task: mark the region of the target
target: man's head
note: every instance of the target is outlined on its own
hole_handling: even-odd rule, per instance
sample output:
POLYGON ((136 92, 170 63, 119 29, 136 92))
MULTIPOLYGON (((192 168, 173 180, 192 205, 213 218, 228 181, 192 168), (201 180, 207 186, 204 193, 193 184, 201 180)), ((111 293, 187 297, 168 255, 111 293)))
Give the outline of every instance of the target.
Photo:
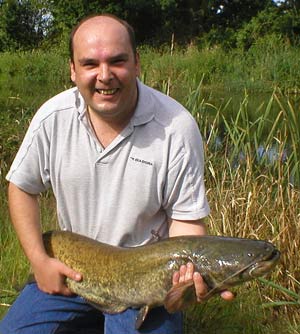
POLYGON ((118 122, 128 119, 133 114, 137 101, 137 93, 136 78, 139 74, 140 69, 139 65, 139 57, 136 52, 133 32, 129 25, 123 21, 110 15, 97 15, 84 20, 72 31, 72 56, 70 64, 71 70, 71 79, 75 83, 88 106, 90 111, 94 112, 103 118, 118 122))
POLYGON ((73 61, 74 57, 73 40, 73 38, 76 32, 81 25, 88 20, 89 20, 94 17, 98 17, 100 16, 105 17, 109 17, 114 19, 124 26, 126 28, 130 41, 131 46, 134 53, 135 55, 137 52, 137 48, 136 44, 135 33, 133 27, 124 20, 121 19, 114 15, 110 14, 102 14, 100 15, 92 15, 87 17, 83 19, 72 29, 69 40, 69 52, 71 61, 73 61))

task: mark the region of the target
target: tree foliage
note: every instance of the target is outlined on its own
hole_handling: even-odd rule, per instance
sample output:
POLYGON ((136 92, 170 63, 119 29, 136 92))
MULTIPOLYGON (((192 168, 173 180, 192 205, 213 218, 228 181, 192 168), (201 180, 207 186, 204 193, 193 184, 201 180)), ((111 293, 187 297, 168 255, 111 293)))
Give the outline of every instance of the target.
POLYGON ((21 1, 13 0, 9 0, 0 2, 0 51, 11 49, 32 49, 40 44, 46 36, 48 22, 46 14, 47 12, 43 4, 47 2, 43 0, 32 0, 34 1, 26 0, 21 1))
POLYGON ((262 38, 266 36, 277 36, 278 38, 285 39, 290 44, 295 44, 299 42, 300 22, 300 15, 291 11, 286 11, 282 16, 283 8, 277 7, 267 7, 267 8, 258 13, 258 15, 254 17, 238 31, 237 36, 237 46, 245 50, 249 49, 255 42, 262 38))
POLYGON ((52 45, 66 39, 72 27, 82 18, 88 15, 98 13, 112 13, 128 21, 135 28, 138 42, 142 44, 159 45, 170 41, 173 34, 177 43, 181 43, 205 41, 210 45, 216 43, 226 47, 233 47, 237 45, 248 48, 258 36, 264 35, 270 32, 285 36, 291 41, 295 42, 300 31, 300 7, 299 0, 288 0, 278 3, 272 0, 132 0, 12 0, 0 0, 0 51, 37 48, 43 45, 52 45))
POLYGON ((208 21, 209 23, 208 29, 212 25, 222 27, 238 29, 246 22, 250 21, 254 17, 262 10, 263 10, 268 6, 273 4, 271 0, 215 0, 211 2, 210 13, 208 21))

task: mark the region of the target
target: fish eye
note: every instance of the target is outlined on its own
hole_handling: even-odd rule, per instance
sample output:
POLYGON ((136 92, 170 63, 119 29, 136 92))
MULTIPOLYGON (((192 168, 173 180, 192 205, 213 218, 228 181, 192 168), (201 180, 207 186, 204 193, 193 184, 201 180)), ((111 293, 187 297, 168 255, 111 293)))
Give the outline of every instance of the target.
POLYGON ((254 253, 248 253, 248 255, 247 253, 248 257, 254 257, 254 253))

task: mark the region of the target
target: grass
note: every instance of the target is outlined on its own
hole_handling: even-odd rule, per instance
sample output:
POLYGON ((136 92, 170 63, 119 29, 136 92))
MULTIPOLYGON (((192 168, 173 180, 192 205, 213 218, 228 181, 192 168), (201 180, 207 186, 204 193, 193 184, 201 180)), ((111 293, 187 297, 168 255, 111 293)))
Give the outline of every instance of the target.
MULTIPOLYGON (((147 83, 170 94, 184 104, 197 120, 204 139, 207 193, 211 207, 211 214, 207 221, 211 234, 258 238, 273 241, 282 252, 281 263, 268 279, 247 284, 237 289, 238 295, 233 302, 227 303, 215 297, 207 303, 193 307, 186 312, 185 332, 189 334, 200 333, 214 334, 247 333, 251 334, 300 333, 298 310, 299 306, 300 274, 299 264, 300 232, 300 168, 299 164, 300 140, 300 120, 298 95, 290 95, 290 91, 297 94, 300 81, 298 73, 291 69, 299 67, 298 58, 294 55, 299 51, 281 44, 272 55, 273 45, 264 48, 258 45, 242 55, 238 49, 228 53, 218 49, 200 51, 193 47, 172 52, 143 49, 141 56, 144 67, 142 79, 147 83), (258 93, 266 94, 263 100, 251 102, 258 93), (222 99, 211 100, 217 89, 222 99)), ((0 54, 0 122, 1 126, 0 147, 0 306, 0 318, 17 294, 16 288, 25 281, 29 268, 9 222, 6 199, 6 184, 4 177, 33 114, 38 106, 49 97, 70 86, 67 64, 59 53, 37 53, 26 54, 0 54)), ((55 205, 51 193, 41 196, 43 229, 46 230, 56 226, 55 205)))
POLYGON ((254 284, 250 283, 237 290, 237 295, 234 301, 230 302, 226 302, 221 300, 217 297, 204 304, 198 305, 190 309, 186 314, 186 329, 186 333, 191 334, 242 334, 268 334, 280 332, 285 333, 289 333, 288 328, 290 321, 279 316, 272 310, 268 309, 264 309, 261 305, 263 299, 259 294, 258 287, 254 284))
POLYGON ((192 45, 183 49, 178 47, 173 50, 166 48, 158 55, 158 51, 147 48, 141 50, 141 57, 146 81, 153 87, 163 90, 171 77, 170 88, 170 94, 183 102, 188 94, 187 88, 196 89, 201 79, 205 87, 225 91, 225 95, 230 91, 230 95, 236 91, 240 93, 243 89, 257 93, 267 92, 272 93, 274 87, 278 87, 286 93, 295 93, 299 92, 300 73, 294 69, 300 68, 300 60, 298 56, 299 48, 289 46, 286 42, 280 39, 275 40, 261 39, 247 51, 243 51, 239 49, 228 50, 224 50, 218 47, 197 49, 197 47, 192 45))
POLYGON ((27 270, 28 265, 22 252, 19 246, 9 221, 6 197, 5 196, 4 187, 1 188, 0 209, 1 214, 0 217, 0 246, 1 244, 0 258, 0 316, 6 310, 8 305, 12 302, 16 295, 15 287, 23 281, 27 270))

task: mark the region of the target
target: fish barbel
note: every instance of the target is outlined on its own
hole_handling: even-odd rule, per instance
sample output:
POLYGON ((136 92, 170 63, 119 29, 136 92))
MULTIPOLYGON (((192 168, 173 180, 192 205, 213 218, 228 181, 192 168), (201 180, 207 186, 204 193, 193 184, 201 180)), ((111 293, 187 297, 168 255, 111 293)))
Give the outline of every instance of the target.
POLYGON ((196 271, 200 272, 208 287, 207 298, 223 290, 260 276, 264 275, 274 268, 280 257, 280 252, 270 243, 265 241, 248 239, 214 236, 182 236, 169 238, 152 244, 129 248, 111 246, 68 231, 51 231, 43 235, 44 244, 47 252, 50 256, 58 259, 73 269, 81 273, 84 278, 79 282, 67 278, 66 283, 72 292, 81 296, 98 309, 107 313, 119 313, 130 307, 140 309, 136 324, 137 329, 141 326, 149 310, 155 307, 164 305, 168 312, 172 313, 182 309, 196 301, 196 296, 193 281, 185 282, 172 286, 172 278, 174 271, 178 271, 181 265, 193 262, 196 271))

